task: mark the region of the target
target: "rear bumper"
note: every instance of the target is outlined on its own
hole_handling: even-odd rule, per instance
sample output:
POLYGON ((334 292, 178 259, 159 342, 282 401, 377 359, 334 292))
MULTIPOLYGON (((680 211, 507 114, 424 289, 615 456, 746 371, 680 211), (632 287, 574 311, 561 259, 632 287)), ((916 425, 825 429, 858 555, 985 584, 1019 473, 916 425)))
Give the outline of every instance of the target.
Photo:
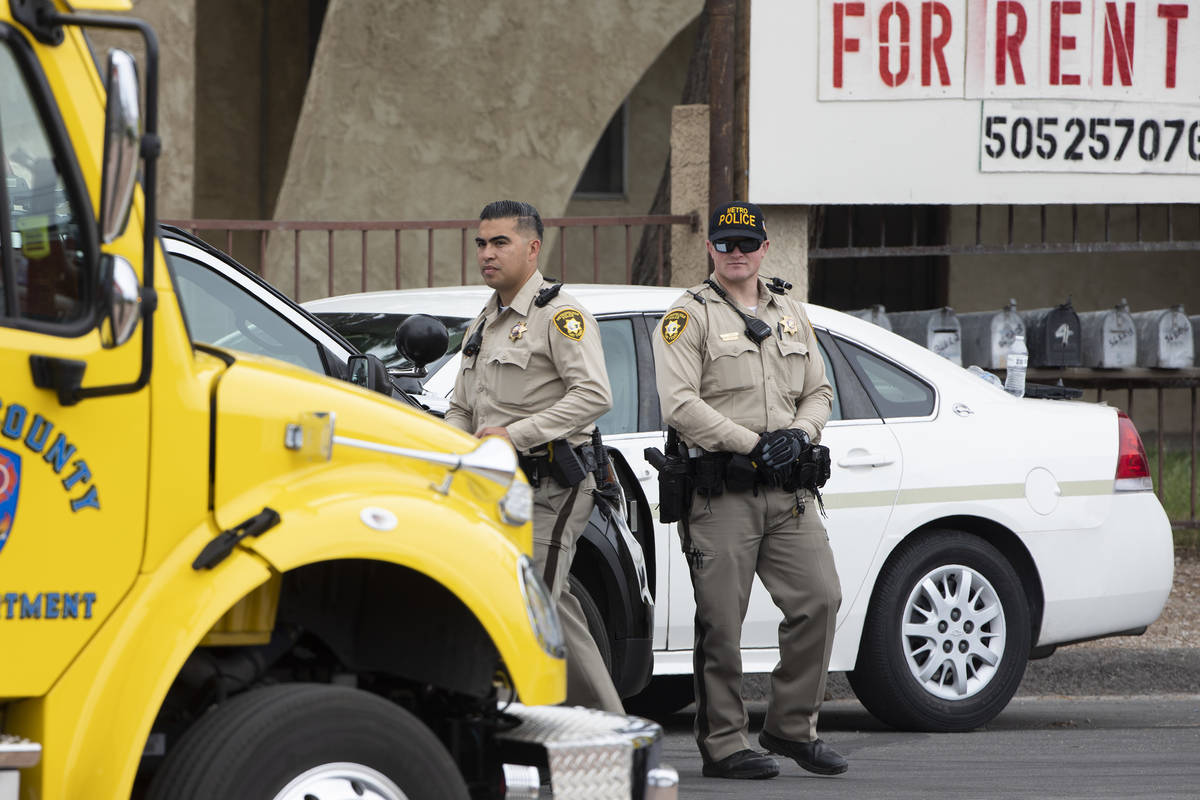
POLYGON ((1174 554, 1171 527, 1161 504, 1151 492, 1115 493, 1109 500, 1108 513, 1100 526, 1084 530, 1036 532, 1022 536, 1042 577, 1045 604, 1038 647, 1119 634, 1150 625, 1159 617, 1173 584, 1174 554))
POLYGON ((502 762, 530 765, 549 775, 553 796, 558 800, 593 798, 597 800, 667 800, 676 796, 670 769, 659 769, 664 730, 658 724, 638 717, 619 715, 579 707, 543 706, 525 706, 513 703, 504 712, 520 720, 516 727, 496 735, 502 762))

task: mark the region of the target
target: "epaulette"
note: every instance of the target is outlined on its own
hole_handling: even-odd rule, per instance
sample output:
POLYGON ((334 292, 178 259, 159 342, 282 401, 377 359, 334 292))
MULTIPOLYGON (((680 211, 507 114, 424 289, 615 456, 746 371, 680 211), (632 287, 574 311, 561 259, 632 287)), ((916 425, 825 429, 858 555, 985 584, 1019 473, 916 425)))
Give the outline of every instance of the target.
POLYGON ((534 300, 534 305, 540 308, 546 306, 554 297, 558 295, 564 283, 560 282, 540 290, 534 300))
POLYGON ((684 290, 693 297, 696 301, 702 305, 705 305, 706 303, 705 299, 697 293, 689 289, 684 290))
POLYGON ((768 290, 778 295, 783 295, 789 290, 793 288, 792 284, 779 277, 773 277, 767 284, 768 290))

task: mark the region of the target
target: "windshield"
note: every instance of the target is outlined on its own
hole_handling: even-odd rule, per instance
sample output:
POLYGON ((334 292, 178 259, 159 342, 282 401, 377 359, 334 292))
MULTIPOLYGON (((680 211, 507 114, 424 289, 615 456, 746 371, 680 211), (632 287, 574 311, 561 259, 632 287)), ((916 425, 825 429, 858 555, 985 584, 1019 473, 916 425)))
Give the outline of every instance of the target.
MULTIPOLYGON (((397 313, 369 313, 365 312, 347 313, 320 312, 316 316, 340 333, 361 352, 375 355, 381 359, 389 371, 411 369, 414 365, 398 353, 396 346, 396 330, 401 323, 412 315, 397 313)), ((434 374, 460 349, 463 337, 472 318, 441 316, 437 317, 446 327, 450 336, 446 354, 427 366, 428 375, 434 374)), ((419 383, 424 384, 425 379, 421 379, 419 383)))

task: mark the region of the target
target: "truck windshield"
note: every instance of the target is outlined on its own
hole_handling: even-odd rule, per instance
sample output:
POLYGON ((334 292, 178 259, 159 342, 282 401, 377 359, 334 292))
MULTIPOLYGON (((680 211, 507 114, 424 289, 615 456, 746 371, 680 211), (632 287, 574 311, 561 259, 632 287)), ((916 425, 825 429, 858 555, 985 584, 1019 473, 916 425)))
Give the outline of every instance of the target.
MULTIPOLYGON (((413 364, 397 352, 395 337, 398 326, 411 315, 399 313, 368 313, 364 312, 346 313, 323 312, 316 315, 348 340, 361 352, 375 355, 381 359, 389 370, 406 370, 412 368, 413 364)), ((446 326, 449 336, 447 353, 427 366, 428 374, 432 375, 461 348, 463 337, 471 321, 472 317, 458 317, 438 316, 439 320, 446 326)))

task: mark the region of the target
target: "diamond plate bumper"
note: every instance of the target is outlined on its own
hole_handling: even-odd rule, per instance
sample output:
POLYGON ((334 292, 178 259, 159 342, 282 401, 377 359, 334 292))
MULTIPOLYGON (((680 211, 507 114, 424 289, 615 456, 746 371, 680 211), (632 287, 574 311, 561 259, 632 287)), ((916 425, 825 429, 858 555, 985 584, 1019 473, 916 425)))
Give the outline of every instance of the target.
POLYGON ((533 765, 549 774, 554 800, 670 800, 675 797, 674 786, 669 786, 671 769, 656 770, 649 798, 646 785, 649 773, 657 768, 662 747, 663 731, 657 723, 637 717, 613 714, 579 707, 543 706, 531 707, 513 703, 503 710, 520 721, 520 725, 497 735, 502 761, 533 765))

